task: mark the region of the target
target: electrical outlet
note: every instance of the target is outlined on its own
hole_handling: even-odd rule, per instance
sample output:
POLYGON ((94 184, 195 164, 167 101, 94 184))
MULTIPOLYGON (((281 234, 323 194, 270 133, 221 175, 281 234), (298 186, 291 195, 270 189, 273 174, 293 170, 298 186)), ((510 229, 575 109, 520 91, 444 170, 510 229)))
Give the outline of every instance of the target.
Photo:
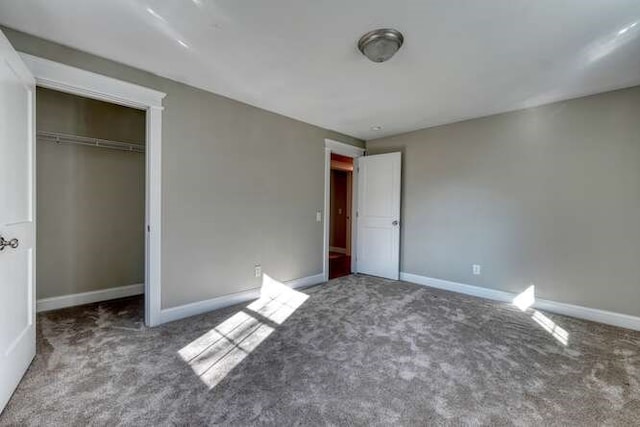
POLYGON ((257 264, 256 264, 254 268, 254 274, 256 278, 257 278, 261 277, 262 273, 261 265, 257 264))
POLYGON ((316 214, 316 220, 317 222, 321 222, 322 220, 322 213, 321 211, 317 211, 316 214))
POLYGON ((473 264, 472 267, 473 275, 480 275, 481 273, 481 265, 473 264))

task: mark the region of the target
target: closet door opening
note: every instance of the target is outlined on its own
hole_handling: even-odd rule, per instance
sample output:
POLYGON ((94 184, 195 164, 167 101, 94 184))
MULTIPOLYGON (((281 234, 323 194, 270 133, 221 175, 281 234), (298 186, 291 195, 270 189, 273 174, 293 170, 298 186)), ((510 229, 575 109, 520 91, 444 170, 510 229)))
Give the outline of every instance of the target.
POLYGON ((39 87, 36 93, 36 230, 36 295, 38 312, 125 297, 130 299, 121 301, 125 312, 130 312, 144 320, 144 300, 140 295, 144 293, 145 271, 145 191, 146 163, 145 159, 146 115, 145 111, 39 87))

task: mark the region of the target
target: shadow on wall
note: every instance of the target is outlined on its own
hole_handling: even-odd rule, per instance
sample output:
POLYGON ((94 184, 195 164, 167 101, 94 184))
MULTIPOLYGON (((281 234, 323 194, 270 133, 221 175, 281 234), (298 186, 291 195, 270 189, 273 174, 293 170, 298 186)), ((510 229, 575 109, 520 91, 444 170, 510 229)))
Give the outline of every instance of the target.
POLYGON ((207 387, 211 389, 221 382, 230 372, 263 342, 280 325, 307 300, 308 295, 296 291, 264 274, 260 298, 217 326, 184 347, 177 352, 180 356, 207 387))

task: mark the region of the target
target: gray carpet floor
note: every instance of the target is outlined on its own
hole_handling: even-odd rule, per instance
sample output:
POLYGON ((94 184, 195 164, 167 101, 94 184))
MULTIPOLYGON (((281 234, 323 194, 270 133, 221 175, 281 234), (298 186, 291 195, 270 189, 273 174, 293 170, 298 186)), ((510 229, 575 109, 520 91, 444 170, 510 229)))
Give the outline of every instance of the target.
POLYGON ((131 298, 39 314, 38 319, 38 354, 0 418, 0 425, 275 425, 640 425, 640 333, 546 313, 523 312, 510 305, 404 283, 362 276, 348 276, 302 291, 304 297, 280 302, 278 306, 237 306, 153 328, 143 327, 142 298, 131 298))

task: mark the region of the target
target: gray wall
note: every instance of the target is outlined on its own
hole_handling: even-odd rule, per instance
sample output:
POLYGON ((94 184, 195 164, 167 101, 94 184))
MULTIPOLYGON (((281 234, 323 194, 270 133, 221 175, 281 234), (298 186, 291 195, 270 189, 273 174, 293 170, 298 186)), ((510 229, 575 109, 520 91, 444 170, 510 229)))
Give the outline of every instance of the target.
POLYGON ((496 289, 519 292, 533 282, 537 297, 640 316, 640 150, 640 86, 521 111, 461 122, 367 142, 369 153, 404 151, 401 271, 496 289), (472 276, 472 264, 482 264, 482 276, 472 276))
MULTIPOLYGON (((144 282, 144 237, 145 155, 67 144, 60 144, 39 140, 37 144, 37 263, 37 298, 53 297, 144 282)), ((38 130, 49 131, 136 143, 145 143, 145 112, 46 89, 38 88, 36 95, 36 126, 38 130)))
POLYGON ((253 277, 253 264, 261 262, 264 272, 279 280, 288 280, 321 273, 323 257, 323 225, 315 221, 315 212, 323 209, 324 161, 324 137, 364 146, 361 141, 260 109, 76 50, 8 29, 1 28, 17 50, 166 92, 163 115, 162 216, 162 307, 167 308, 259 287, 259 280, 253 277))

